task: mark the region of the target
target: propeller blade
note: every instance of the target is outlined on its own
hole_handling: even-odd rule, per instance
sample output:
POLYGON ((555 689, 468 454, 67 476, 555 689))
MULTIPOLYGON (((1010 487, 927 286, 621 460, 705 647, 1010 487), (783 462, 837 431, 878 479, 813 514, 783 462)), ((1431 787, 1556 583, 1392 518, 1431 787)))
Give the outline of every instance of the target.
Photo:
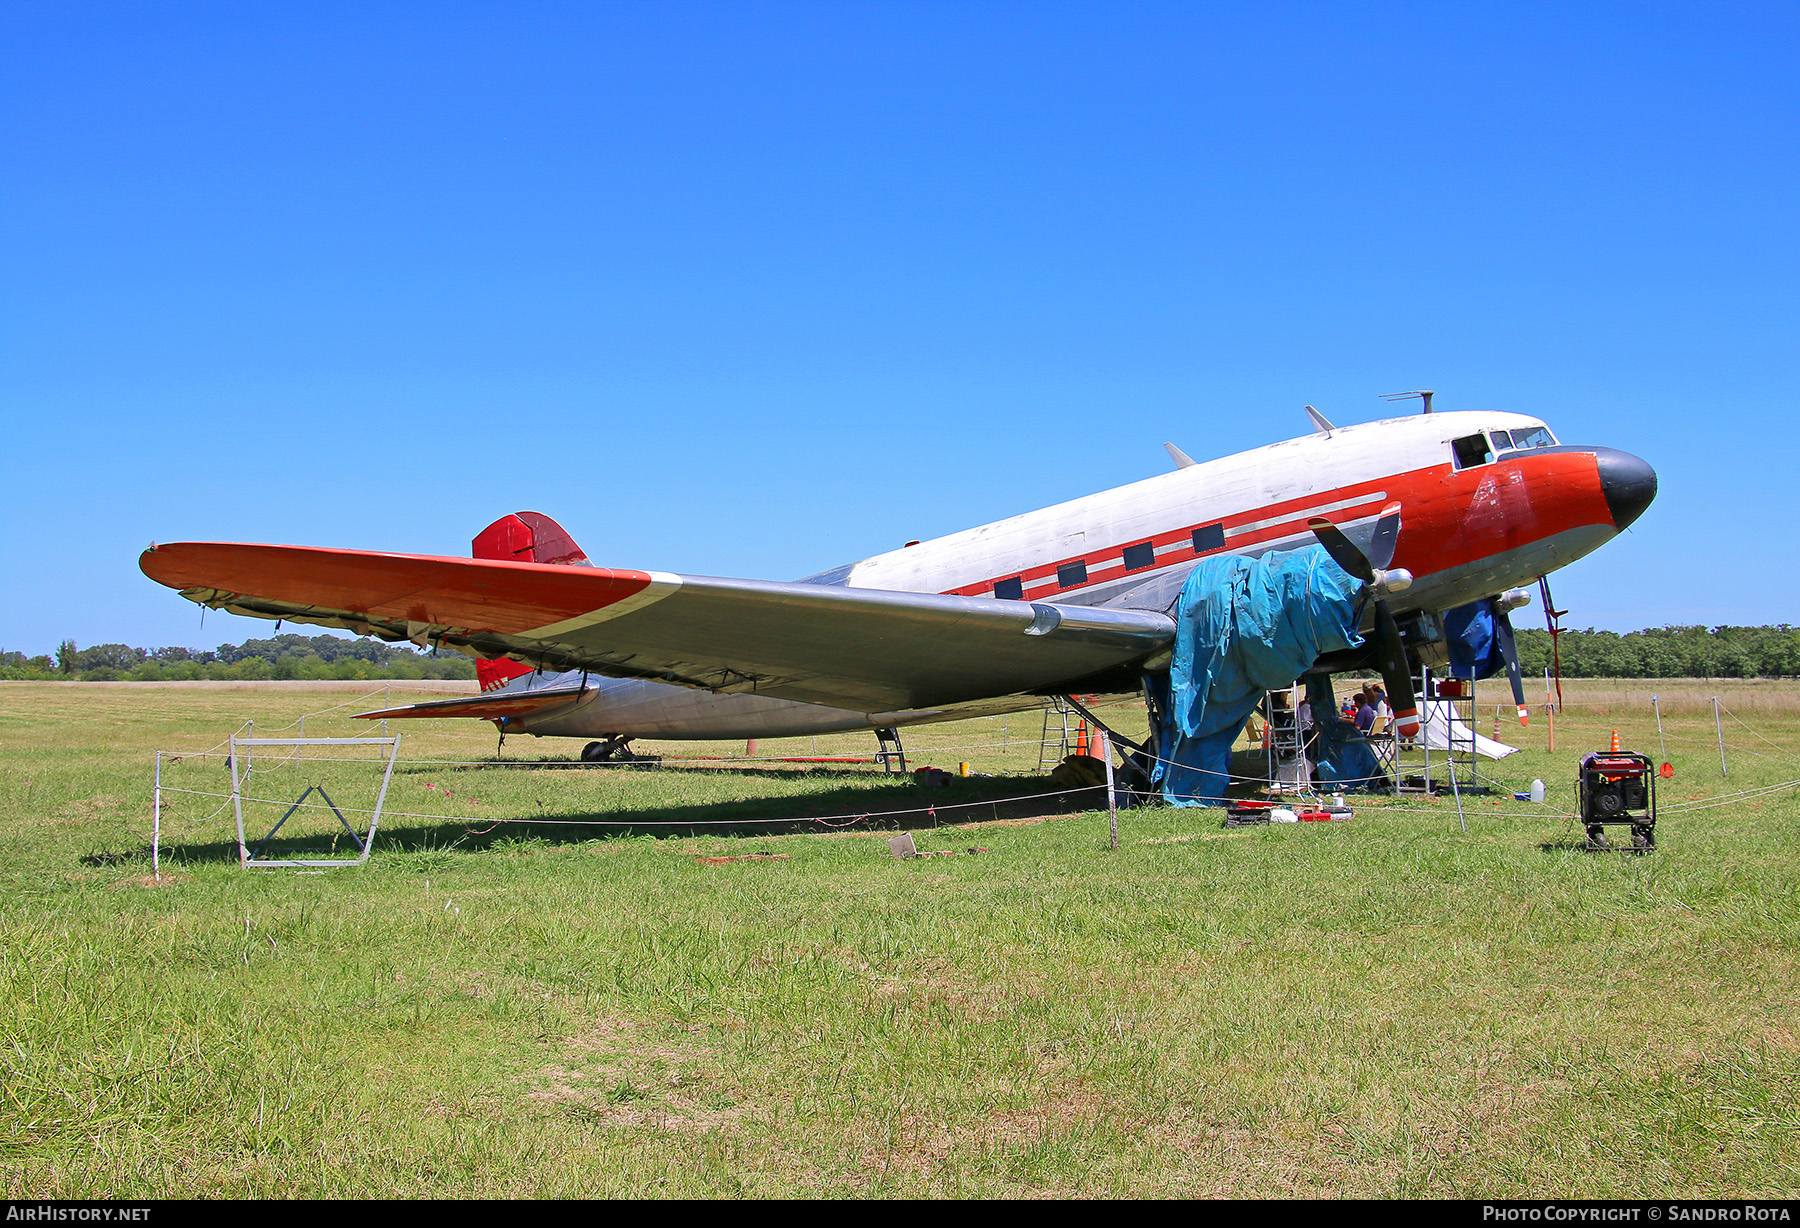
POLYGON ((1334 523, 1322 517, 1312 517, 1308 522, 1311 531, 1333 560, 1348 573, 1363 581, 1367 585, 1376 584, 1378 577, 1369 560, 1334 523))
POLYGON ((1394 555, 1401 526, 1402 503, 1394 502, 1384 507, 1376 524, 1367 557, 1376 570, 1386 570, 1390 565, 1394 555))
POLYGON ((1518 660, 1514 632, 1510 622, 1509 613, 1496 602, 1492 606, 1496 638, 1507 667, 1508 674, 1521 726, 1528 726, 1529 711, 1525 700, 1521 669, 1518 660))
POLYGON ((1402 737, 1415 737, 1419 733, 1420 721, 1408 660, 1400 631, 1386 601, 1378 600, 1375 604, 1375 633, 1378 665, 1388 692, 1388 702, 1394 713, 1396 735, 1402 737))

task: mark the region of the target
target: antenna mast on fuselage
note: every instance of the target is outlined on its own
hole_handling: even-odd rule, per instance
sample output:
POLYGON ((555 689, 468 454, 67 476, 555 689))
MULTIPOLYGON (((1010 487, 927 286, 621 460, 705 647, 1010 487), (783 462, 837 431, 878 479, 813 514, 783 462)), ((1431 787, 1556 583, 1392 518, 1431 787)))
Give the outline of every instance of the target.
POLYGON ((1421 399, 1423 407, 1422 412, 1427 415, 1433 413, 1432 400, 1435 393, 1431 390, 1416 390, 1405 392, 1399 392, 1391 394, 1381 394, 1382 398, 1389 401, 1396 401, 1415 398, 1421 399))

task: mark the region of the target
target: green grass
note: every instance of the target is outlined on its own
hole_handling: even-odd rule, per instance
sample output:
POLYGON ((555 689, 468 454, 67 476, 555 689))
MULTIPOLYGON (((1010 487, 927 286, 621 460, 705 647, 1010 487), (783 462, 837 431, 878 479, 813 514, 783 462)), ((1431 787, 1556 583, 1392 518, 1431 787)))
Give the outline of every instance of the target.
MULTIPOLYGON (((389 810, 454 818, 388 818, 368 866, 316 875, 237 869, 234 830, 214 799, 175 797, 165 811, 165 881, 149 880, 150 749, 204 749, 248 715, 264 733, 341 694, 56 688, 0 685, 0 1182, 7 1196, 564 1195, 933 1195, 1792 1196, 1800 1186, 1800 1030, 1795 1023, 1800 805, 1793 791, 1663 818, 1655 856, 1588 855, 1564 813, 1576 758, 1618 724, 1629 743, 1656 755, 1654 720, 1634 691, 1573 683, 1552 756, 1536 722, 1522 754, 1482 768, 1501 784, 1551 783, 1551 807, 1471 797, 1465 836, 1450 800, 1360 805, 1352 822, 1225 831, 1215 811, 1123 813, 1120 850, 1107 850, 1105 814, 1060 812, 1055 798, 989 810, 1011 818, 964 827, 913 816, 920 848, 989 851, 901 863, 887 859, 886 835, 744 821, 912 808, 1046 791, 1033 745, 1001 747, 999 719, 908 732, 917 758, 996 774, 932 792, 861 769, 687 767, 654 772, 433 766, 397 770, 389 810), (626 829, 496 822, 545 817, 675 823, 626 829), (700 857, 760 851, 787 858, 702 864, 700 857)), ((1665 703, 1675 777, 1662 796, 1671 805, 1800 776, 1800 685, 1719 684, 1728 708, 1754 711, 1753 732, 1727 723, 1731 778, 1720 778, 1709 706, 1665 703)), ((474 761, 494 750, 484 727, 420 723, 406 729, 405 758, 474 761)), ((258 774, 259 794, 292 801, 315 769, 288 764, 258 774)), ((872 738, 818 739, 818 753, 869 753, 872 738)), ((512 742, 508 756, 569 755, 573 745, 512 742)), ((308 721, 309 735, 355 733, 341 713, 308 721)), ((218 767, 188 760, 164 779, 223 778, 218 767)), ((1035 717, 1005 722, 1011 741, 1036 739, 1035 717)), ((759 749, 808 754, 804 738, 759 749)))

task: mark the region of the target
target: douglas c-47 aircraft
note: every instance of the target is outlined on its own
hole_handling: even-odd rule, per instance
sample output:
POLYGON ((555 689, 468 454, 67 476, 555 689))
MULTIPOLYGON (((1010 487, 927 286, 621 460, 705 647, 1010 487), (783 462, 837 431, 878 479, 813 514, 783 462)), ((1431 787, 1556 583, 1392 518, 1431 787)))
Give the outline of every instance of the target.
POLYGON ((1310 408, 1314 434, 1198 464, 1170 445, 1176 471, 787 582, 717 578, 594 566, 555 520, 532 511, 505 516, 481 532, 468 559, 278 545, 181 543, 153 546, 140 557, 142 571, 192 601, 233 613, 308 623, 459 651, 477 658, 482 695, 363 714, 372 717, 482 717, 507 733, 594 738, 583 757, 606 758, 635 738, 702 739, 773 737, 893 727, 1038 707, 1048 695, 1139 692, 1147 672, 1169 669, 1176 604, 1189 573, 1205 559, 1319 545, 1364 586, 1360 615, 1364 646, 1314 661, 1311 672, 1379 668, 1402 736, 1416 731, 1415 668, 1445 660, 1444 610, 1489 601, 1523 718, 1524 699, 1505 611, 1527 600, 1519 589, 1593 551, 1629 526, 1655 498, 1656 474, 1644 460, 1611 448, 1561 445, 1541 420, 1503 412, 1428 412, 1338 429, 1310 408))

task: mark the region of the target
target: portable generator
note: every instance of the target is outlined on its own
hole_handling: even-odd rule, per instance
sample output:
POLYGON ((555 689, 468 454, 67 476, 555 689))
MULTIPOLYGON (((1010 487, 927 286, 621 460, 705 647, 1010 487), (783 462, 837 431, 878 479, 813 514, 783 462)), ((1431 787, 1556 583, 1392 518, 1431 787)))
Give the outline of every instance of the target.
POLYGON ((1628 751, 1593 752, 1582 757, 1577 784, 1579 816, 1587 832, 1587 848, 1594 851, 1612 848, 1606 837, 1607 826, 1629 826, 1631 830, 1631 850, 1648 851, 1655 849, 1656 793, 1656 772, 1650 758, 1628 751))

